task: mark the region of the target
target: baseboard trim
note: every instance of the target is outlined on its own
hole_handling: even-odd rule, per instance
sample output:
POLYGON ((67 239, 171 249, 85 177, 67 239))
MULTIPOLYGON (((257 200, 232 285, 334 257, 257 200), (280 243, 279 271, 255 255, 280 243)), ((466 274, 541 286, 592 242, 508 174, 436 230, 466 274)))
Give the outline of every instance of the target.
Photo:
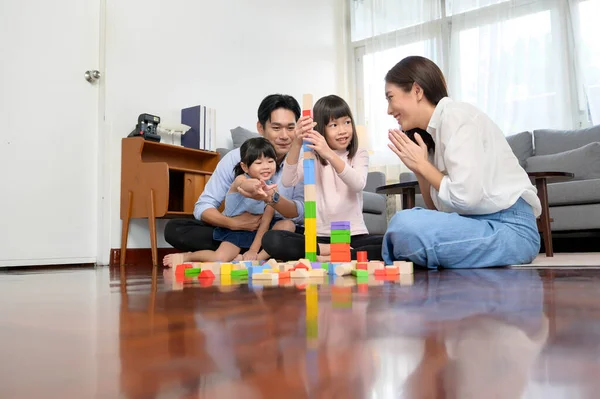
MULTIPOLYGON (((132 248, 126 250, 126 256, 125 265, 138 265, 145 264, 151 266, 152 264, 152 255, 151 248, 132 248)), ((120 265, 120 256, 121 252, 120 248, 112 248, 110 254, 110 266, 116 266, 120 265)), ((165 255, 173 253, 182 252, 172 248, 158 248, 157 252, 159 265, 162 264, 162 259, 165 255)))

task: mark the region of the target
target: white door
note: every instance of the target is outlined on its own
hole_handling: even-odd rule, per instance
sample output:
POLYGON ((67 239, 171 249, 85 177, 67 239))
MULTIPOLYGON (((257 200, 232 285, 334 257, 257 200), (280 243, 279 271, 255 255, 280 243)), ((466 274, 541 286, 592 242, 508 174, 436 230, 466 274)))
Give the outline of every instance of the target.
POLYGON ((83 79, 86 70, 99 70, 100 0, 63 0, 58 2, 43 0, 1 0, 0 6, 0 266, 88 263, 96 261, 98 202, 98 81, 91 83, 83 79))

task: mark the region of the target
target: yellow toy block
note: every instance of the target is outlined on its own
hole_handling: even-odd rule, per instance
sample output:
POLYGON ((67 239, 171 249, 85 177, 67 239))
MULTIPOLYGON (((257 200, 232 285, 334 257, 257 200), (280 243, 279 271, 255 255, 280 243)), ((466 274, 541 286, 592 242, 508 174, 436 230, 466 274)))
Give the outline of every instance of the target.
POLYGON ((220 266, 220 271, 221 275, 229 275, 230 277, 233 267, 234 266, 230 263, 222 263, 220 266))
POLYGON ((316 237, 317 225, 316 218, 305 218, 305 237, 313 237, 316 241, 316 237))
MULTIPOLYGON (((313 253, 312 252, 316 253, 317 252, 316 249, 317 246, 316 239, 307 239, 305 247, 305 251, 313 253)), ((306 236, 309 237, 311 236, 306 236)))

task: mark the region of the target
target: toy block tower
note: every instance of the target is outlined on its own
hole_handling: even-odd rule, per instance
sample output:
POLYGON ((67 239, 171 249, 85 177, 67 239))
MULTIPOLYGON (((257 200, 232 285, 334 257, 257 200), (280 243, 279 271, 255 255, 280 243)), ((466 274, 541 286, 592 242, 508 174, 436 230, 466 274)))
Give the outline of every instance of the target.
MULTIPOLYGON (((305 142, 303 145, 304 192, 305 210, 305 258, 312 262, 316 262, 317 245, 316 224, 316 197, 315 174, 315 155, 313 150, 307 147, 305 142)), ((312 116, 312 107, 313 101, 311 93, 303 95, 303 107, 302 116, 312 116)))
POLYGON ((340 222, 331 222, 331 238, 330 242, 331 256, 331 262, 337 263, 342 262, 351 262, 351 256, 350 247, 351 239, 350 222, 344 221, 340 222))

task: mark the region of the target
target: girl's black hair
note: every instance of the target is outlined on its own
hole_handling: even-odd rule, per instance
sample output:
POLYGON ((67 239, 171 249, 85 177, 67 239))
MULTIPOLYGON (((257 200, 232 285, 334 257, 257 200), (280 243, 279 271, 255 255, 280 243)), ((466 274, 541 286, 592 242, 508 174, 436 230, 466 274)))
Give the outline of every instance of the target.
MULTIPOLYGON (((358 137, 352 113, 348 104, 340 96, 333 95, 320 98, 314 105, 313 110, 313 119, 317 124, 314 129, 315 130, 325 137, 325 127, 329 124, 332 119, 337 119, 343 117, 348 117, 351 119, 352 129, 352 137, 346 149, 349 151, 348 158, 350 161, 355 155, 358 149, 358 137)), ((315 155, 320 161, 322 165, 327 165, 327 161, 321 158, 315 152, 315 155)))
POLYGON ((241 160, 234 168, 234 173, 236 177, 245 173, 241 165, 243 162, 248 168, 255 161, 263 156, 267 158, 271 158, 275 160, 276 166, 276 172, 279 171, 279 165, 277 162, 276 150, 270 141, 263 137, 254 137, 245 141, 240 148, 241 160))
POLYGON ((420 128, 416 128, 405 131, 405 133, 409 139, 419 145, 414 136, 418 133, 421 137, 426 145, 428 150, 428 153, 431 154, 435 152, 435 143, 431 135, 427 131, 420 128))

